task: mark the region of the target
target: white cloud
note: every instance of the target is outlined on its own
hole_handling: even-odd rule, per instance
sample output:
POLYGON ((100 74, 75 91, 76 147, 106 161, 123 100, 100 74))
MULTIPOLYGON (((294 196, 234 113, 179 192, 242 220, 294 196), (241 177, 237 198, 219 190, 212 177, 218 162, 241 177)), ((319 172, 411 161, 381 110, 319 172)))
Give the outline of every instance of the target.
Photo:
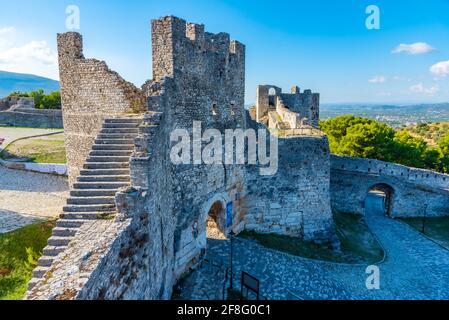
POLYGON ((434 76, 439 77, 445 77, 449 75, 449 60, 447 61, 442 61, 435 64, 430 67, 430 71, 434 76))
POLYGON ((368 80, 370 84, 371 83, 376 84, 385 83, 387 80, 388 79, 384 76, 376 76, 368 80))
POLYGON ((440 89, 438 85, 434 85, 430 87, 426 87, 422 84, 424 83, 420 83, 409 87, 409 91, 412 93, 423 94, 430 96, 432 96, 436 94, 440 89))
POLYGON ((21 42, 19 40, 16 29, 13 27, 4 27, 0 29, 0 70, 12 72, 34 74, 55 79, 58 79, 57 53, 50 47, 46 41, 38 40, 25 41, 21 42))
POLYGON ((2 27, 4 28, 0 28, 0 35, 9 34, 15 32, 15 28, 13 27, 2 27))
POLYGON ((412 79, 408 77, 402 76, 395 76, 394 75, 393 80, 398 81, 403 81, 408 82, 412 81, 412 79))
POLYGON ((401 44, 399 45, 394 49, 391 52, 395 54, 404 53, 412 55, 416 55, 425 54, 431 52, 435 50, 435 48, 434 48, 428 44, 423 42, 416 42, 418 43, 408 44, 401 44))

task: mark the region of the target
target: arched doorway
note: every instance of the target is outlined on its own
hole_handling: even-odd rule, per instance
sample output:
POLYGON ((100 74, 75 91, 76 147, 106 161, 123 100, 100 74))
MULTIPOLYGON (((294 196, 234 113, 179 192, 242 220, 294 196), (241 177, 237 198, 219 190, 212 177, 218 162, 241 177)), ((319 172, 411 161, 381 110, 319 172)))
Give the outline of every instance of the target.
POLYGON ((206 230, 207 238, 218 239, 226 239, 225 232, 225 209, 223 203, 220 201, 216 201, 210 208, 207 215, 206 220, 206 230))
POLYGON ((393 204, 394 189, 390 185, 383 183, 378 184, 374 185, 368 189, 368 196, 367 194, 365 209, 373 209, 377 211, 380 211, 387 216, 391 216, 392 212, 393 204))

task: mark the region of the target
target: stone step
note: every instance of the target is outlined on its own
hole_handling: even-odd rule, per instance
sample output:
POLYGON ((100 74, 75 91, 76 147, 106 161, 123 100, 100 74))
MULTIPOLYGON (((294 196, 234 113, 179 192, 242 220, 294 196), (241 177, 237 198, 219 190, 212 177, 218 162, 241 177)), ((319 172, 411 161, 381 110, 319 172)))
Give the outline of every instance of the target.
POLYGON ((84 224, 87 220, 76 220, 62 219, 58 219, 56 223, 56 227, 59 228, 65 228, 76 229, 76 230, 84 224))
POLYGON ((130 157, 128 156, 90 156, 86 161, 86 163, 105 162, 113 163, 114 162, 129 162, 130 157))
POLYGON ((128 175, 128 177, 130 173, 129 168, 121 168, 117 169, 82 169, 80 172, 80 177, 91 176, 113 176, 128 175))
POLYGON ((63 212, 68 213, 70 213, 75 212, 73 213, 82 212, 108 212, 115 211, 116 209, 115 204, 111 205, 112 204, 96 204, 94 205, 67 205, 63 207, 63 212))
POLYGON ((38 278, 32 278, 28 283, 28 290, 32 290, 38 283, 38 282, 42 280, 38 278))
POLYGON ((100 132, 100 134, 131 134, 135 136, 138 134, 139 130, 137 127, 131 128, 105 128, 103 127, 100 132))
POLYGON ((85 222, 88 221, 100 219, 103 219, 111 217, 115 214, 115 211, 110 211, 106 212, 67 212, 60 214, 60 218, 64 219, 73 220, 81 220, 85 222))
POLYGON ((115 197, 71 197, 67 199, 67 204, 79 205, 86 204, 111 204, 115 205, 115 197))
POLYGON ((67 249, 67 246, 46 246, 43 250, 43 255, 48 256, 56 256, 62 252, 67 249))
POLYGON ((98 145, 107 144, 126 145, 133 145, 134 143, 134 139, 95 139, 95 144, 100 144, 98 145))
POLYGON ((107 118, 109 119, 105 119, 104 124, 108 124, 125 123, 134 123, 139 124, 142 122, 142 118, 107 118))
POLYGON ((92 150, 89 155, 92 156, 120 156, 118 157, 125 156, 130 157, 132 153, 132 150, 92 150))
POLYGON ((78 230, 78 228, 68 227, 55 227, 53 230, 53 234, 51 235, 58 237, 72 237, 75 235, 78 230))
POLYGON ((131 153, 134 149, 134 140, 133 143, 127 144, 94 144, 92 147, 92 151, 101 150, 106 151, 104 150, 113 151, 131 151, 131 153))
POLYGON ((55 257, 53 256, 43 256, 39 258, 38 262, 38 266, 45 267, 50 267, 55 259, 55 257))
POLYGON ((112 189, 116 190, 118 189, 129 185, 129 183, 125 182, 77 182, 72 185, 76 189, 106 189, 110 190, 112 189))
POLYGON ((103 126, 104 129, 109 129, 126 128, 131 128, 133 129, 138 128, 141 122, 125 122, 121 121, 123 122, 109 123, 104 123, 103 126))
POLYGON ((49 246, 67 246, 73 238, 74 237, 63 237, 53 236, 49 238, 47 242, 49 246))
POLYGON ((135 139, 137 136, 137 134, 123 133, 110 133, 104 134, 106 133, 100 133, 97 137, 97 139, 135 139))
POLYGON ((83 166, 84 169, 112 169, 129 168, 129 162, 86 162, 83 166))
POLYGON ((72 190, 70 193, 71 196, 78 197, 89 197, 94 196, 92 197, 99 196, 115 196, 118 190, 114 189, 107 190, 91 189, 81 189, 79 190, 72 190))
POLYGON ((50 269, 49 267, 37 266, 33 271, 33 277, 35 278, 39 278, 39 279, 44 277, 45 273, 50 269))
POLYGON ((92 175, 88 176, 79 176, 77 179, 78 182, 130 182, 130 176, 128 175, 114 175, 106 176, 108 175, 103 175, 97 176, 92 175))

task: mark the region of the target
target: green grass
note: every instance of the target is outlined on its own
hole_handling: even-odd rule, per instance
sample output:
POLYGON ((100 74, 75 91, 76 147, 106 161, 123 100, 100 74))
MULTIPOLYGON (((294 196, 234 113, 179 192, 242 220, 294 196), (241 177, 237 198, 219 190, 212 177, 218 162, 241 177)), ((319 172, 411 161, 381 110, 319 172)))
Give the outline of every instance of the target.
POLYGON ((62 164, 66 163, 66 156, 64 142, 63 140, 50 140, 33 138, 35 139, 29 139, 19 140, 9 145, 1 154, 4 160, 10 160, 25 159, 29 162, 62 164))
POLYGON ((17 300, 22 298, 26 291, 28 282, 32 277, 32 271, 36 265, 38 259, 42 254, 42 249, 47 245, 47 240, 51 235, 52 229, 55 225, 53 221, 47 221, 30 225, 12 232, 0 235, 0 300, 17 300))
MULTIPOLYGON (((449 217, 441 217, 437 218, 427 218, 425 224, 425 235, 449 249, 449 217)), ((405 222, 418 231, 422 233, 423 218, 409 218, 405 219, 400 219, 405 222)))
POLYGON ((364 222, 362 217, 350 214, 340 213, 335 213, 334 218, 338 236, 341 242, 341 251, 337 252, 332 250, 326 246, 317 244, 292 237, 273 234, 262 234, 254 232, 245 231, 238 236, 258 241, 262 245, 269 248, 281 251, 294 255, 317 260, 344 263, 376 263, 383 259, 384 253, 381 247, 364 222))

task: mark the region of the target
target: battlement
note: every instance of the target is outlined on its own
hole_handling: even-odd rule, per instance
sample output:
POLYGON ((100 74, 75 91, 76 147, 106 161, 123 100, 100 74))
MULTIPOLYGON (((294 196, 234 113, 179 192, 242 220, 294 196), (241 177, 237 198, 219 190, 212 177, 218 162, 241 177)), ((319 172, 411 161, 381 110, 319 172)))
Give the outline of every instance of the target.
POLYGON ((172 16, 168 16, 152 21, 153 63, 153 80, 158 81, 166 76, 173 77, 183 74, 188 74, 203 73, 217 68, 216 76, 224 76, 226 71, 231 71, 236 66, 244 66, 245 46, 239 42, 230 40, 230 35, 224 32, 215 34, 205 31, 204 25, 187 22, 185 20, 172 16))

